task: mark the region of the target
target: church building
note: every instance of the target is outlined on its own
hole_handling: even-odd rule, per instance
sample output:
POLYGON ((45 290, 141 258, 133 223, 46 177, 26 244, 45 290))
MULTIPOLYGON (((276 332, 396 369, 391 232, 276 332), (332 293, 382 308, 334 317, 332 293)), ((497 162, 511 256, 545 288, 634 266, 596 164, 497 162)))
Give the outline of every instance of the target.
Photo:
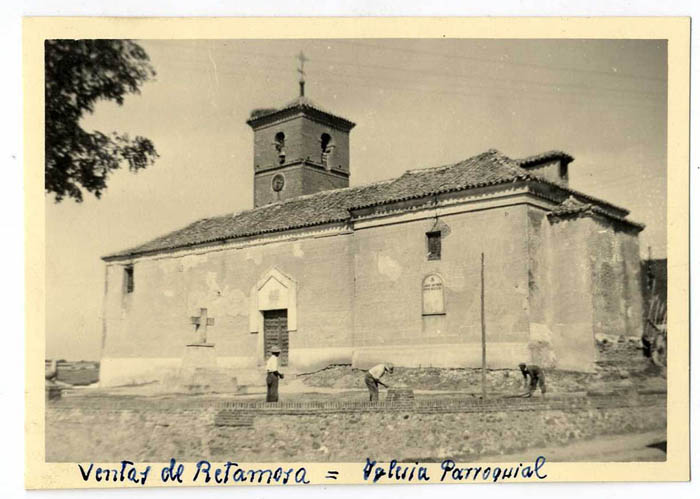
POLYGON ((281 347, 282 372, 305 373, 336 363, 365 368, 381 360, 400 366, 480 367, 482 356, 482 307, 488 368, 513 368, 523 361, 564 369, 590 371, 596 359, 595 334, 642 335, 642 296, 638 234, 644 227, 628 219, 626 209, 578 191, 568 186, 573 157, 557 150, 515 160, 494 149, 453 164, 407 171, 398 178, 351 187, 350 134, 355 124, 316 105, 303 95, 303 85, 301 96, 282 108, 255 110, 247 121, 254 135, 253 208, 238 213, 203 219, 139 246, 103 257, 106 266, 101 383, 105 386, 164 379, 178 372, 189 357, 236 374, 241 379, 263 379, 264 364, 272 344, 281 347))

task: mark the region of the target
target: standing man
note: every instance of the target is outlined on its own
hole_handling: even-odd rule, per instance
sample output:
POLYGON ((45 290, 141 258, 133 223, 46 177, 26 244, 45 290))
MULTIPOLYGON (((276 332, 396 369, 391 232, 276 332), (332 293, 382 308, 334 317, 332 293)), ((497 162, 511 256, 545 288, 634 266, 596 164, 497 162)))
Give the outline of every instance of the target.
POLYGON ((520 363, 519 367, 524 378, 525 388, 529 391, 523 396, 527 398, 532 397, 532 396, 538 385, 539 386, 544 400, 546 391, 544 372, 539 366, 533 365, 528 366, 524 363, 520 363), (530 377, 529 382, 528 381, 528 376, 530 377))
POLYGON ((380 384, 386 388, 390 388, 380 380, 385 373, 393 374, 393 364, 389 363, 385 364, 379 364, 369 369, 365 376, 365 382, 369 390, 370 402, 378 401, 379 397, 378 385, 380 384))
POLYGON ((278 391, 279 379, 285 376, 279 372, 279 358, 281 351, 277 345, 271 347, 271 355, 267 361, 266 365, 267 377, 266 381, 267 385, 267 391, 266 402, 278 402, 278 391))

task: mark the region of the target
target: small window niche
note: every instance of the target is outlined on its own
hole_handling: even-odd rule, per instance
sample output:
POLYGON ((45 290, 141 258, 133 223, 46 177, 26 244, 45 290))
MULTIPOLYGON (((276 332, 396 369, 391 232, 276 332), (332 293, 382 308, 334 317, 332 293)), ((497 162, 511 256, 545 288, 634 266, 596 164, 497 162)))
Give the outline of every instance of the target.
POLYGON ((331 135, 327 133, 323 133, 320 138, 321 142, 321 161, 322 165, 327 166, 329 165, 329 160, 335 146, 334 146, 331 135))
POLYGON ((441 260, 441 249, 442 235, 441 231, 432 231, 427 233, 426 233, 428 252, 427 256, 429 260, 441 260))
POLYGON ((133 265, 129 265, 124 267, 124 292, 127 294, 133 293, 134 289, 134 269, 133 265))

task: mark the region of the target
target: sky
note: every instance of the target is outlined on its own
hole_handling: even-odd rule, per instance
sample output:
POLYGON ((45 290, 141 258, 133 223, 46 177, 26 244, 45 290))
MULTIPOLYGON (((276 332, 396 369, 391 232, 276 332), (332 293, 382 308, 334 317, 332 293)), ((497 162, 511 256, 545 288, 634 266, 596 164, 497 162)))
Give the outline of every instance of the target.
POLYGON ((141 135, 152 140, 160 156, 154 165, 136 174, 121 170, 112 175, 100 200, 88 193, 81 204, 68 199, 56 204, 51 194, 46 196, 46 224, 47 358, 99 359, 104 269, 101 256, 142 243, 201 218, 252 208, 253 134, 245 122, 254 108, 281 106, 298 96, 296 55, 302 50, 306 57, 306 96, 322 107, 357 123, 350 136, 350 184, 359 185, 401 175, 405 170, 451 164, 494 147, 514 159, 553 149, 563 150, 576 158, 569 168, 570 186, 630 209, 630 218, 647 226, 640 236, 641 256, 666 257, 666 132, 667 54, 664 40, 389 40, 355 39, 351 40, 211 40, 141 41, 158 75, 143 86, 140 94, 127 96, 123 105, 102 101, 82 123, 85 129, 141 135))

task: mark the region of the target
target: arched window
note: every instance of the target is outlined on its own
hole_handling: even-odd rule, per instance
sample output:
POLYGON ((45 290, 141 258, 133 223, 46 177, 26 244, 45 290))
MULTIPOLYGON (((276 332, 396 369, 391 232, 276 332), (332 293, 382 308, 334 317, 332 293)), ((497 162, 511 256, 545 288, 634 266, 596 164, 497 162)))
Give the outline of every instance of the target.
POLYGON ((286 158, 285 143, 285 136, 283 132, 278 132, 275 136, 274 146, 278 154, 278 158, 279 164, 284 164, 286 158))
POLYGON ((437 274, 430 274, 424 278, 422 285, 422 293, 423 315, 440 315, 445 314, 443 279, 437 274))
POLYGON ((321 161, 323 165, 328 165, 328 159, 334 148, 332 141, 332 137, 327 133, 323 133, 321 136, 321 161))

